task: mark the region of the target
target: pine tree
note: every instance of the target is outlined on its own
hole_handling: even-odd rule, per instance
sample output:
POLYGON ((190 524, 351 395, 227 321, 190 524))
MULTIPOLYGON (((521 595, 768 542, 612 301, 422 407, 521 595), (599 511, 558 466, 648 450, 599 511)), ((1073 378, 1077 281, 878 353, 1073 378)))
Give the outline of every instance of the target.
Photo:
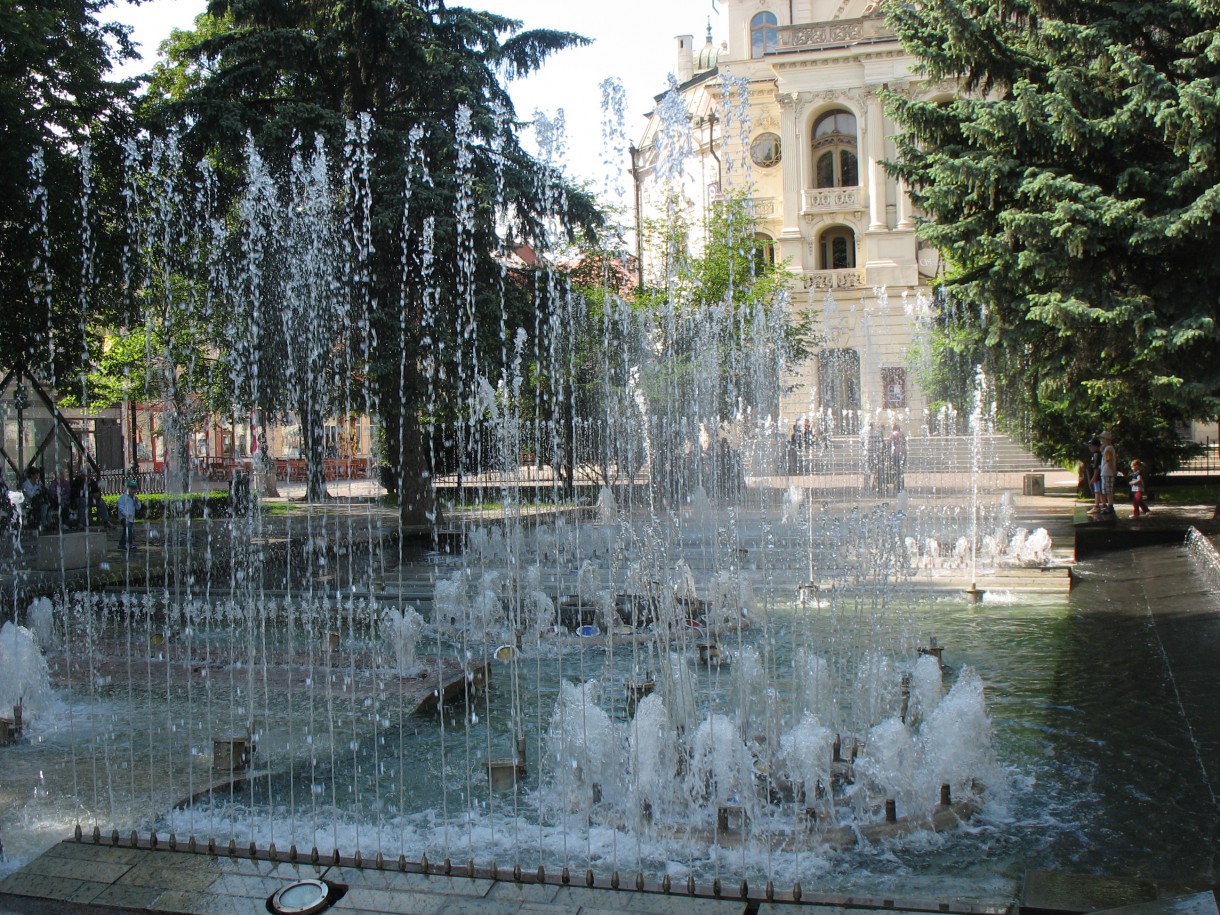
MULTIPOLYGON (((477 348, 489 358, 500 355, 502 327, 534 326, 530 295, 503 280, 501 260, 506 240, 539 246, 554 222, 591 229, 599 222, 591 200, 523 150, 505 80, 534 71, 551 53, 587 42, 578 35, 544 30, 523 31, 517 21, 432 0, 214 0, 193 32, 175 34, 168 45, 169 63, 155 76, 147 117, 163 126, 187 124, 182 143, 195 155, 207 155, 235 182, 250 135, 273 172, 285 170, 292 152, 322 136, 330 149, 342 149, 349 123, 368 117, 371 208, 360 218, 371 256, 353 298, 377 342, 358 369, 371 378, 391 475, 400 480, 404 522, 425 523, 434 516, 421 423, 439 424, 463 413, 456 382, 471 379, 468 367, 452 361, 477 348), (404 188, 410 187, 410 207, 404 207, 404 188), (424 311, 441 316, 426 325, 424 311)), ((277 355, 269 349, 266 360, 273 370, 277 355)))
POLYGON ((1037 452, 1062 459, 1075 455, 1082 434, 1111 426, 1130 457, 1143 453, 1162 470, 1174 467, 1182 452, 1176 426, 1220 411, 1220 328, 1217 323, 1220 180, 1220 5, 1212 0, 1163 0, 1159 2, 1092 2, 1088 0, 944 0, 928 4, 894 3, 888 7, 889 21, 937 91, 889 94, 889 109, 903 130, 892 171, 906 181, 927 219, 919 231, 947 260, 946 290, 973 316, 974 345, 1007 397, 1002 407, 1011 421, 1021 419, 1037 452))

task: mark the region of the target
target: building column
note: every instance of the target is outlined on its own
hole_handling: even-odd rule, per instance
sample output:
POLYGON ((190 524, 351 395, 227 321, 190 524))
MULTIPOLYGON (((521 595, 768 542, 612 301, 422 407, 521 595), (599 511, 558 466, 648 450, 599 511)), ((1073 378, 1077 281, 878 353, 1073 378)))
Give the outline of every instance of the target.
POLYGON ((781 116, 781 149, 783 176, 783 216, 782 231, 785 236, 799 235, 799 221, 803 198, 804 180, 804 161, 802 137, 799 128, 797 98, 796 93, 783 93, 778 96, 781 116))
POLYGON ((913 205, 908 193, 907 187, 903 179, 898 179, 897 186, 896 214, 897 218, 897 229, 914 229, 913 205))
POLYGON ((868 231, 879 231, 887 229, 887 176, 881 163, 884 158, 885 129, 883 108, 880 99, 874 94, 867 99, 866 120, 867 127, 865 139, 870 222, 868 231))

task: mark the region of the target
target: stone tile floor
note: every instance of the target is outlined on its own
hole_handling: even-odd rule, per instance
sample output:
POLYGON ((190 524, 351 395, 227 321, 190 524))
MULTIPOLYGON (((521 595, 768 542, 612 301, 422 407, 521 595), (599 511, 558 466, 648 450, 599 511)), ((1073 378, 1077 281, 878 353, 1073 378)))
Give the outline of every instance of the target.
POLYGON ((282 887, 301 879, 319 879, 346 888, 342 897, 329 910, 336 913, 420 913, 426 915, 523 912, 544 913, 635 913, 639 915, 683 915, 687 913, 745 913, 748 905, 745 901, 629 892, 600 887, 571 886, 387 870, 242 857, 64 841, 19 871, 0 881, 0 915, 6 912, 96 912, 105 910, 189 913, 193 915, 224 915, 265 911, 266 900, 282 887))
MULTIPOLYGON (((540 883, 528 876, 522 881, 405 871, 325 863, 296 862, 157 848, 116 846, 68 840, 53 847, 23 869, 0 881, 0 914, 154 912, 190 915, 229 915, 270 911, 266 902, 279 889, 301 879, 318 879, 341 888, 343 894, 326 911, 338 913, 414 913, 418 915, 500 915, 506 913, 581 915, 775 915, 815 906, 825 915, 873 912, 889 915, 926 915, 949 912, 971 915, 1006 915, 1007 910, 923 900, 806 897, 800 905, 790 898, 742 900, 687 894, 540 883)), ((1139 908, 1130 915, 1216 915, 1215 899, 1206 888, 1163 886, 1145 880, 1102 878, 1033 871, 1027 878, 1020 908, 1039 913, 1060 913, 1139 908)))

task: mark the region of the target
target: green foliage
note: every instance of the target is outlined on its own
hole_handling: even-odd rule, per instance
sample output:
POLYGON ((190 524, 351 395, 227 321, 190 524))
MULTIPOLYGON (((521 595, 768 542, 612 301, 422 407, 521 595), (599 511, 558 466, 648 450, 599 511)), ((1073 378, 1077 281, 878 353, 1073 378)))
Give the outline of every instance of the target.
POLYGON ((678 397, 685 403, 698 403, 703 416, 730 420, 742 407, 766 413, 776 410, 779 392, 772 380, 808 356, 815 342, 811 314, 792 311, 788 292, 794 277, 785 265, 771 261, 767 243, 757 237, 748 197, 741 191, 722 200, 705 226, 702 250, 691 254, 691 227, 679 222, 651 229, 656 234, 650 247, 667 253, 662 283, 638 291, 634 305, 655 323, 650 335, 658 353, 663 355, 664 375, 653 380, 673 395, 676 387, 689 389, 678 397), (708 360, 714 362, 714 388, 706 387, 708 360), (703 385, 699 392, 688 388, 697 381, 703 385))
POLYGON ((642 352, 634 385, 647 402, 648 439, 652 442, 651 480, 666 500, 681 496, 682 485, 704 485, 706 490, 736 486, 731 443, 738 429, 777 414, 782 389, 779 381, 793 365, 806 357, 815 343, 811 315, 793 312, 788 294, 793 277, 784 265, 774 263, 764 242, 758 238, 748 198, 743 191, 721 202, 702 228, 702 247, 692 251, 693 228, 679 221, 664 225, 648 247, 663 252, 664 272, 656 284, 637 291, 632 306, 642 352))
POLYGON ((1074 457, 1085 434, 1111 427, 1117 440, 1171 468, 1184 453, 1174 428, 1191 418, 1220 413, 1220 330, 1217 321, 1220 262, 1212 255, 1220 241, 1220 167, 1214 138, 1220 134, 1220 36, 1215 4, 1206 0, 1111 4, 1037 0, 948 0, 933 4, 890 4, 888 19, 931 80, 960 80, 962 94, 890 93, 887 105, 903 130, 892 171, 906 182, 928 219, 919 231, 952 264, 945 291, 977 320, 969 344, 985 352, 985 367, 1001 392, 1000 408, 1010 425, 1030 435, 1040 455, 1074 457))
MULTIPOLYGON (((259 360, 265 395, 307 417, 327 409, 324 398, 350 377, 369 379, 373 403, 357 405, 380 415, 386 460, 405 483, 427 481, 421 423, 448 424, 468 416, 473 361, 494 367, 505 329, 534 328, 536 305, 529 289, 505 281, 500 259, 508 239, 544 250, 557 225, 569 237, 600 222, 590 198, 524 152, 505 80, 534 71, 554 52, 586 43, 579 35, 545 30, 523 31, 515 20, 429 0, 213 0, 192 33, 176 33, 166 47, 168 61, 155 72, 144 116, 154 126, 186 125, 180 140, 189 160, 206 157, 216 168, 222 201, 241 194, 249 137, 276 179, 290 174, 293 159, 321 138, 335 181, 336 207, 353 225, 330 249, 367 251, 367 262, 353 259, 346 274, 319 286, 323 307, 310 311, 312 327, 289 329, 277 339, 261 342, 248 357, 259 360), (366 144, 368 206, 337 206, 344 189, 338 160, 353 147, 352 123, 369 122, 366 144), (275 380, 289 362, 275 348, 319 331, 324 342, 306 375, 327 384, 296 387, 298 404, 283 403, 289 379, 275 380), (365 339, 330 339, 340 329, 330 316, 342 307, 365 339), (339 363, 348 378, 316 370, 315 362, 339 363)), ((267 296, 287 296, 273 286, 294 254, 269 252, 267 296)), ((404 494, 404 516, 432 498, 424 491, 404 494)))
POLYGON ((0 190, 0 295, 4 302, 4 332, 0 336, 0 365, 11 366, 20 358, 47 378, 73 378, 87 341, 79 328, 97 313, 114 312, 121 297, 115 264, 121 243, 114 214, 122 209, 118 191, 105 177, 116 173, 117 144, 111 141, 127 134, 130 85, 106 79, 111 63, 134 56, 126 27, 96 21, 110 0, 41 0, 31 3, 0 0, 0 190), (81 170, 91 171, 94 182, 86 199, 82 194, 81 170), (82 238, 82 210, 86 208, 91 236, 82 238), (85 299, 75 289, 82 276, 89 286, 85 299), (33 163, 35 154, 41 156, 41 175, 33 163))
MULTIPOLYGON (((213 490, 205 492, 152 493, 140 493, 137 517, 137 522, 149 522, 172 518, 182 518, 229 517, 231 511, 229 491, 224 490, 213 490)), ((120 495, 103 495, 112 517, 117 517, 117 506, 120 495)))
POLYGON ((950 406, 961 413, 971 410, 975 392, 977 367, 987 362, 976 316, 966 313, 965 309, 955 308, 950 300, 942 298, 908 352, 908 365, 915 380, 928 399, 930 411, 935 414, 944 406, 950 406))

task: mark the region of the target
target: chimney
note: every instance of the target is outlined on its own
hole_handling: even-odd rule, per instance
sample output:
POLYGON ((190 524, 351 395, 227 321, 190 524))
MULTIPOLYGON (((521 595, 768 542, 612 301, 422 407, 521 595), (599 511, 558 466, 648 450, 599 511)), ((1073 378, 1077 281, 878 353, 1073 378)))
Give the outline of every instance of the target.
POLYGON ((691 79, 694 75, 693 54, 693 35, 681 35, 676 37, 678 44, 678 56, 676 74, 678 83, 683 84, 691 79))

